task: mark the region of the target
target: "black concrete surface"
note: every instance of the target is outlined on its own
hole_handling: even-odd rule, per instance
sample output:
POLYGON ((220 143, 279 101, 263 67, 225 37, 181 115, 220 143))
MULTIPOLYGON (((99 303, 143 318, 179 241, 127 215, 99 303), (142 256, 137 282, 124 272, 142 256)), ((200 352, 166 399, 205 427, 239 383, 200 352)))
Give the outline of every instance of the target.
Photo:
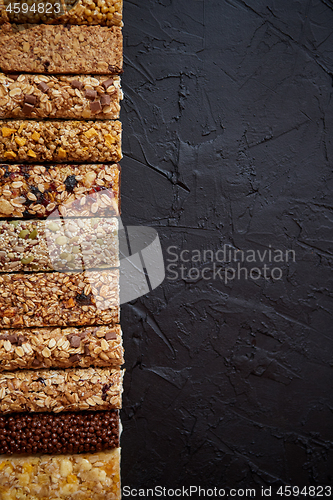
POLYGON ((239 278, 229 268, 237 268, 239 262, 216 262, 219 272, 207 253, 202 262, 180 262, 167 273, 164 283, 148 295, 121 307, 126 357, 122 447, 122 483, 133 488, 196 486, 226 488, 256 488, 258 498, 261 487, 325 485, 333 485, 333 365, 332 290, 333 224, 333 113, 332 109, 333 57, 333 2, 326 0, 124 0, 124 74, 122 190, 123 221, 127 224, 153 226, 159 233, 167 266, 184 249, 186 259, 195 250, 239 249, 256 260, 239 264, 248 270, 266 267, 266 277, 253 270, 247 280, 243 269, 239 278))

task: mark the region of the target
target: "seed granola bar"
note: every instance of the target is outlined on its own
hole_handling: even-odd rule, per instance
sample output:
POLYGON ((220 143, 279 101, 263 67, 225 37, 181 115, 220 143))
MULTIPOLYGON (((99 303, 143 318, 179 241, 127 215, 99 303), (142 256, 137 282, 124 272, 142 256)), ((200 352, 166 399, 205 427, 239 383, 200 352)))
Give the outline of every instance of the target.
POLYGON ((94 268, 107 268, 119 266, 118 231, 118 222, 117 218, 63 219, 51 219, 44 221, 0 221, 0 272, 37 271, 45 271, 54 270, 58 271, 69 270, 81 271, 94 268))

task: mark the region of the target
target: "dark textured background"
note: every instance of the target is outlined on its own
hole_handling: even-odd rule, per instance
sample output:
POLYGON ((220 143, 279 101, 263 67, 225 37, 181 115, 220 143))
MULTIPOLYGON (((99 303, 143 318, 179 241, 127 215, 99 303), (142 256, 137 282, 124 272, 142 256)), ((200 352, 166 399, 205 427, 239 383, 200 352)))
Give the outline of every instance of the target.
POLYGON ((209 487, 242 487, 289 484, 333 484, 333 330, 332 326, 333 126, 332 98, 333 66, 333 2, 329 0, 125 0, 124 54, 125 58, 123 120, 122 202, 124 223, 134 225, 150 225, 158 230, 164 251, 170 244, 186 249, 220 249, 225 242, 241 249, 295 249, 297 261, 283 267, 283 280, 235 281, 226 286, 221 280, 168 281, 148 295, 121 308, 126 358, 122 448, 123 485, 134 487, 197 485, 209 487))

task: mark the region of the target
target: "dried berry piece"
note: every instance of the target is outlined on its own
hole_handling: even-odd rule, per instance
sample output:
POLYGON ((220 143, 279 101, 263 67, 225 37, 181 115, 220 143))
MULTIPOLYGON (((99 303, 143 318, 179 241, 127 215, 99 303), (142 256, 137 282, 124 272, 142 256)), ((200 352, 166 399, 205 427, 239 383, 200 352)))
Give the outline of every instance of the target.
POLYGON ((76 295, 76 301, 80 303, 78 304, 85 305, 90 305, 91 303, 91 294, 87 295, 86 295, 83 293, 76 295))
POLYGON ((64 182, 65 186, 66 186, 66 190, 69 192, 73 192, 74 188, 77 186, 78 182, 76 179, 75 175, 69 175, 64 182))

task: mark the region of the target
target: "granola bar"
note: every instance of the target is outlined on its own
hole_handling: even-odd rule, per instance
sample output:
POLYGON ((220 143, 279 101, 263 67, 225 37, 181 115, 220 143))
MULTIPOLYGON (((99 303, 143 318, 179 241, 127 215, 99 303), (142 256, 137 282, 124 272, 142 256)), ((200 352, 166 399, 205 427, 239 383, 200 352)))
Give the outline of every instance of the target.
POLYGON ((115 448, 109 451, 103 451, 98 453, 81 455, 80 454, 27 456, 0 457, 0 497, 5 500, 15 500, 19 498, 23 500, 45 499, 88 500, 121 500, 120 473, 120 448, 115 448))
POLYGON ((77 366, 81 368, 87 368, 91 366, 100 367, 120 366, 124 363, 121 330, 119 325, 114 326, 87 327, 79 328, 72 327, 66 328, 43 328, 0 330, 0 371, 11 371, 19 369, 70 368, 77 366))
POLYGON ((71 270, 81 271, 94 268, 107 268, 119 266, 118 231, 118 220, 114 218, 64 219, 54 219, 50 218, 45 221, 0 221, 0 272, 26 271, 71 270))
POLYGON ((12 372, 1 372, 0 377, 0 414, 23 412, 52 412, 57 413, 65 411, 98 410, 121 409, 121 400, 123 371, 118 368, 92 368, 82 369, 76 368, 65 370, 23 370, 12 372))
POLYGON ((0 120, 0 161, 51 162, 89 162, 93 157, 96 162, 118 162, 121 158, 121 123, 117 121, 33 121, 23 121, 19 120, 9 121, 0 120))
POLYGON ((4 73, 38 73, 61 74, 118 74, 122 72, 122 33, 120 27, 82 26, 73 26, 25 25, 12 25, 7 23, 0 26, 0 67, 4 73))
POLYGON ((0 164, 0 217, 13 217, 28 218, 49 216, 53 212, 58 210, 63 217, 113 216, 119 213, 120 168, 118 164, 106 165, 89 164, 85 165, 22 165, 0 164))
POLYGON ((49 273, 15 274, 10 273, 0 275, 0 328, 12 328, 50 326, 106 325, 119 322, 119 270, 109 270, 107 271, 90 271, 83 273, 63 273, 55 272, 49 273))
POLYGON ((0 118, 29 118, 92 119, 119 119, 120 101, 123 97, 120 85, 120 77, 116 75, 92 76, 76 76, 70 75, 62 76, 30 75, 32 74, 7 75, 0 73, 0 118))
POLYGON ((85 25, 122 26, 122 0, 100 0, 95 3, 88 0, 71 1, 67 0, 48 0, 47 6, 42 3, 39 10, 43 12, 38 12, 37 6, 33 7, 36 2, 32 2, 32 5, 28 4, 22 10, 22 8, 16 13, 14 9, 14 0, 0 0, 0 7, 3 11, 3 16, 0 15, 0 22, 22 23, 65 24, 85 25))
POLYGON ((119 447, 119 410, 95 412, 88 411, 63 413, 58 414, 50 413, 18 413, 11 416, 0 416, 0 453, 5 455, 38 453, 47 454, 88 453, 119 447))

